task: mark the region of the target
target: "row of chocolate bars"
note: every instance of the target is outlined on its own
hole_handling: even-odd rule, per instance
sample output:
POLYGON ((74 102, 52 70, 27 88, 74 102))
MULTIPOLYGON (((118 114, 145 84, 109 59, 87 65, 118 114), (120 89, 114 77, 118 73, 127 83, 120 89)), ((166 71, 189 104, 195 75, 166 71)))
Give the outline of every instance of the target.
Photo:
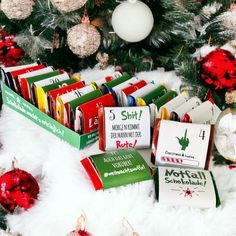
POLYGON ((118 71, 107 77, 96 80, 90 84, 86 84, 86 81, 81 81, 79 76, 72 77, 64 71, 60 70, 55 70, 51 67, 40 63, 27 64, 29 65, 5 68, 2 69, 6 84, 14 91, 39 108, 42 112, 46 113, 65 126, 81 134, 85 134, 97 129, 98 125, 97 115, 98 107, 129 106, 143 106, 148 105, 150 110, 151 127, 154 125, 154 121, 158 116, 163 119, 181 120, 196 123, 209 123, 213 116, 213 105, 209 100, 203 103, 196 97, 189 99, 187 95, 183 94, 178 95, 176 91, 168 90, 164 85, 156 84, 151 81, 140 80, 138 77, 131 77, 126 73, 122 73, 118 71))

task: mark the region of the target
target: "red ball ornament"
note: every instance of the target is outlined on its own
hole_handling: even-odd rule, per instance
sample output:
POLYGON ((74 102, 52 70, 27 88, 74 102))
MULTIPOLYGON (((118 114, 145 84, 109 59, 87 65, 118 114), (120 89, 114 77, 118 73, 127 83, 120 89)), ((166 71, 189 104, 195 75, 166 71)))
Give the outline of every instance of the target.
POLYGON ((17 206, 20 207, 24 208, 26 210, 30 208, 35 202, 36 199, 39 192, 39 186, 37 182, 33 176, 27 172, 23 170, 17 169, 19 168, 14 168, 14 169, 4 174, 0 177, 0 203, 2 207, 6 210, 10 212, 13 212, 17 206))
POLYGON ((233 54, 230 52, 226 50, 220 49, 215 49, 215 50, 206 55, 205 57, 199 60, 200 66, 200 76, 203 81, 207 84, 212 86, 215 90, 222 89, 231 89, 235 87, 236 85, 236 60, 233 54))

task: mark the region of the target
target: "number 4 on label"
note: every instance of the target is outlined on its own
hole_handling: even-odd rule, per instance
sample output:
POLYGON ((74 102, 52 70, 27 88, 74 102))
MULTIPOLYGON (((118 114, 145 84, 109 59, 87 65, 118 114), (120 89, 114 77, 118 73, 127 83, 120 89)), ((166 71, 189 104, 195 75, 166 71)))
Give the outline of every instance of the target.
POLYGON ((203 141, 205 137, 205 130, 202 130, 201 128, 199 135, 200 139, 201 137, 203 141))

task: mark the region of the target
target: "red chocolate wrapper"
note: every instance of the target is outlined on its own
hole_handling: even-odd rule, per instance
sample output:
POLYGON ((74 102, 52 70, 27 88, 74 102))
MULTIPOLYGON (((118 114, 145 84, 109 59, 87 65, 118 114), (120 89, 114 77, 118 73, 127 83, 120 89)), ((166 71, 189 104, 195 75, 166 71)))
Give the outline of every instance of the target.
POLYGON ((49 92, 47 96, 47 98, 49 106, 49 110, 50 114, 49 115, 55 119, 57 118, 56 109, 56 100, 57 96, 59 96, 67 93, 81 88, 84 87, 84 82, 82 81, 75 83, 61 88, 50 91, 49 92))
POLYGON ((86 134, 91 132, 97 129, 98 127, 98 109, 101 107, 114 107, 115 105, 115 101, 112 95, 111 94, 107 94, 103 96, 86 103, 81 105, 77 109, 80 113, 80 117, 79 132, 81 134, 86 134))

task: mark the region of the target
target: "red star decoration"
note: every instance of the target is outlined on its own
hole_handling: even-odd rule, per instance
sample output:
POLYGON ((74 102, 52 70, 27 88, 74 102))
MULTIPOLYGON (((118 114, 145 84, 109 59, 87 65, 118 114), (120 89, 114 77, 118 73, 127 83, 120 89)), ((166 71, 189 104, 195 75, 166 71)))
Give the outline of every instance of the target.
POLYGON ((192 198, 192 194, 196 191, 191 190, 188 188, 185 190, 182 191, 186 194, 183 196, 187 197, 185 196, 191 196, 192 198))

